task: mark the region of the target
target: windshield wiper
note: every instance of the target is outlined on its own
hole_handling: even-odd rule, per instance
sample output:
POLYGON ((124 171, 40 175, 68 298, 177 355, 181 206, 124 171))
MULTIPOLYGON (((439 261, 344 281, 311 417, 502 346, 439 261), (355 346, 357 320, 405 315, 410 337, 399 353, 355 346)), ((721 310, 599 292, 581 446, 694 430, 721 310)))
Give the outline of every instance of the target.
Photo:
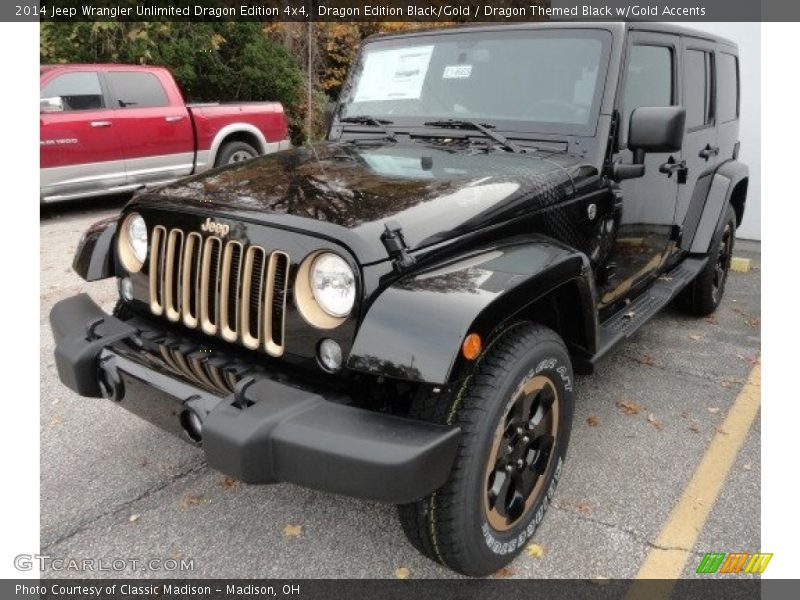
POLYGON ((357 115, 355 116, 343 117, 338 120, 341 122, 368 125, 372 125, 382 130, 385 134, 386 138, 394 142, 398 141, 395 133, 389 126, 394 122, 384 119, 380 119, 367 115, 357 115))
POLYGON ((495 126, 490 124, 482 123, 472 120, 447 119, 425 122, 425 126, 459 129, 472 129, 480 132, 497 143, 502 147, 514 153, 523 153, 524 150, 509 140, 504 136, 491 130, 495 126))

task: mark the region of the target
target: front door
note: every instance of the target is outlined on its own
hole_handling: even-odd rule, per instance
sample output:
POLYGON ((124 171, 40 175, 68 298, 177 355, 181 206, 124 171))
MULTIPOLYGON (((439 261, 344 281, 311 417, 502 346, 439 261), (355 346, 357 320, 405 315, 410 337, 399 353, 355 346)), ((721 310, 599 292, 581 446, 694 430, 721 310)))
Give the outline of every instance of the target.
MULTIPOLYGON (((645 158, 645 173, 643 177, 620 182, 621 202, 621 213, 613 247, 605 276, 600 280, 601 308, 621 300, 634 293, 638 285, 644 283, 658 273, 667 255, 674 222, 678 191, 677 174, 668 175, 660 172, 660 166, 671 161, 681 161, 681 153, 648 153, 645 158)), ((677 74, 680 40, 677 36, 633 31, 629 37, 624 68, 624 80, 619 102, 621 151, 614 158, 628 164, 633 162, 632 153, 625 147, 630 116, 634 109, 641 106, 668 106, 677 104, 677 74)))
POLYGON ((43 81, 40 93, 43 106, 40 116, 40 164, 41 186, 40 193, 43 200, 97 193, 124 184, 126 177, 122 148, 114 118, 114 112, 107 104, 98 73, 93 71, 71 71, 57 74, 43 81))
POLYGON ((120 127, 129 184, 151 184, 178 178, 192 173, 194 159, 194 137, 191 120, 185 106, 170 98, 161 80, 153 72, 124 70, 109 70, 106 74, 120 127))

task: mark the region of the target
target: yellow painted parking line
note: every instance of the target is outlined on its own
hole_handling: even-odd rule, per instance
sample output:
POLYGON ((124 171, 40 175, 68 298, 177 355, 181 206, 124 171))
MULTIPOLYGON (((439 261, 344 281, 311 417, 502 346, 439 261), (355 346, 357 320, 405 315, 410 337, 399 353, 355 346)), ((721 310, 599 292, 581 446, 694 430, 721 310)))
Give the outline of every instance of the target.
POLYGON ((747 258, 737 257, 732 257, 730 267, 731 270, 737 272, 745 273, 749 272, 751 265, 751 259, 747 258))
MULTIPOLYGON (((697 539, 712 509, 738 453, 745 440, 760 407, 760 365, 756 364, 713 439, 676 505, 637 574, 637 579, 676 579, 681 575, 697 539)), ((653 587, 648 587, 648 596, 653 600, 653 587)), ((636 584, 629 591, 635 592, 636 584)), ((669 596, 670 586, 664 598, 669 596)), ((639 595, 632 592, 629 597, 639 595)))

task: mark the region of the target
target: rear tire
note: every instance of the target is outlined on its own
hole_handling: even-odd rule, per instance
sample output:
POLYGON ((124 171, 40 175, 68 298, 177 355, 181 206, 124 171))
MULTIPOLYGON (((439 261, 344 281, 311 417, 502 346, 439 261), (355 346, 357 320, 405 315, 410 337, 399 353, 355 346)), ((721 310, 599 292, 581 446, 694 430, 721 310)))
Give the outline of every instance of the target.
POLYGON ((696 277, 681 293, 678 298, 679 305, 687 312, 696 316, 706 316, 712 314, 719 305, 723 297, 729 271, 735 243, 736 217, 733 207, 729 205, 721 228, 713 238, 708 262, 704 268, 696 277))
POLYGON ((426 395, 414 401, 409 416, 439 423, 458 425, 461 429, 458 451, 449 479, 442 488, 419 501, 397 507, 401 525, 411 544, 424 555, 457 572, 472 576, 486 576, 508 564, 522 550, 537 528, 552 499, 568 446, 573 410, 573 373, 568 353, 560 337, 550 329, 539 325, 524 323, 512 327, 488 346, 460 387, 447 398, 426 395))
POLYGON ((215 163, 215 167, 238 163, 253 159, 259 155, 258 151, 252 146, 244 142, 236 141, 223 144, 218 153, 215 163))

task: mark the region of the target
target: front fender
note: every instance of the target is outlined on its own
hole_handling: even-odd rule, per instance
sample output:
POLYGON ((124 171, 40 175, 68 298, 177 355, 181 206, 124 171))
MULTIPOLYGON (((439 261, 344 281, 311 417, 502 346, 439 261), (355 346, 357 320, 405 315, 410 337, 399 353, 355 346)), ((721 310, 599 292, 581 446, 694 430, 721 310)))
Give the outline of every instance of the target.
POLYGON ((94 281, 111 277, 115 274, 113 244, 117 227, 117 217, 112 217, 95 223, 86 231, 79 242, 73 262, 73 270, 86 281, 94 281))
POLYGON ((545 236, 531 235, 478 250, 467 256, 429 267, 400 279, 382 292, 372 304, 362 322, 347 362, 348 368, 377 375, 433 384, 445 384, 453 380, 461 357, 460 351, 463 339, 469 332, 478 332, 485 341, 499 325, 563 284, 577 278, 590 287, 588 276, 588 261, 585 255, 545 236))

